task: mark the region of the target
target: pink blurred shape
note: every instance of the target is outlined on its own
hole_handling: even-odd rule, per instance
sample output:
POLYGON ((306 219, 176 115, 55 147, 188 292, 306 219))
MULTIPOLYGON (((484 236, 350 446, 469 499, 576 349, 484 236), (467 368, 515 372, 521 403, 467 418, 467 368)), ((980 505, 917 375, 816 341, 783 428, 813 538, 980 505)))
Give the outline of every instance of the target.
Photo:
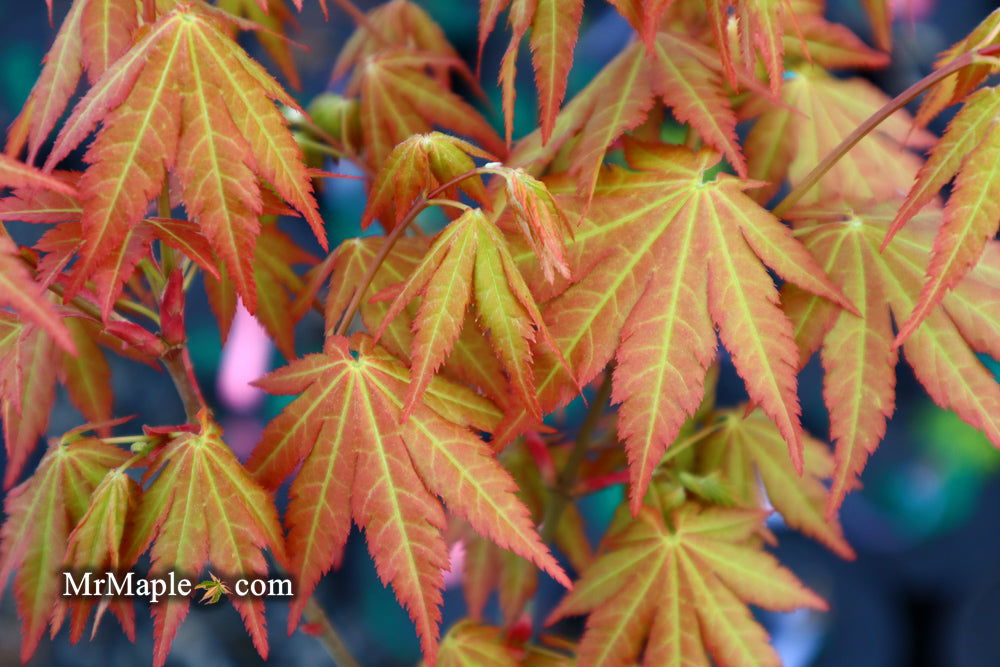
POLYGON ((457 585, 461 582, 465 556, 465 550, 464 541, 458 539, 451 547, 449 553, 450 564, 449 569, 443 572, 445 588, 450 588, 457 585))
POLYGON ((890 0, 890 7, 896 20, 922 20, 928 17, 934 8, 937 0, 890 0))
POLYGON ((251 412, 261 404, 264 395, 263 391, 249 384, 267 373, 272 351, 272 343, 260 323, 239 303, 237 308, 227 341, 223 349, 217 381, 217 389, 220 400, 226 407, 236 412, 245 413, 251 412))

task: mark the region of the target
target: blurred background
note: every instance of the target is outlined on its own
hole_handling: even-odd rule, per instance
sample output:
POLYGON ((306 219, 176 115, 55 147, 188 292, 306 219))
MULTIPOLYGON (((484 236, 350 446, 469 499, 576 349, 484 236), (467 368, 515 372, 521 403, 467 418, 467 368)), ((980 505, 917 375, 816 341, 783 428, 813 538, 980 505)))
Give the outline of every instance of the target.
MULTIPOLYGON (((776 526, 779 536, 778 557, 831 603, 831 612, 762 615, 787 666, 1000 666, 1000 457, 983 436, 931 402, 904 362, 898 365, 898 407, 884 441, 864 472, 865 489, 849 495, 841 514, 846 536, 857 552, 857 561, 845 563, 816 543, 776 526)), ((282 408, 285 401, 261 395, 245 384, 283 361, 251 317, 240 314, 224 349, 202 290, 194 289, 187 298, 191 354, 199 379, 224 428, 227 441, 242 459, 251 451, 264 424, 282 408)), ((316 596, 363 665, 410 665, 419 662, 419 648, 410 620, 377 578, 361 535, 354 531, 343 566, 320 583, 316 596)), ((935 54, 966 34, 997 4, 992 0, 898 0, 893 66, 868 76, 891 95, 930 71, 935 54)), ((39 72, 41 60, 53 37, 43 0, 0 0, 0 126, 6 127, 17 114, 39 72)), ((175 639, 168 666, 260 664, 231 605, 195 606, 175 639)), ((147 664, 151 655, 151 621, 143 608, 138 610, 138 642, 130 644, 111 619, 106 619, 94 640, 70 647, 64 632, 52 642, 43 641, 31 664, 81 667, 147 664)), ((339 89, 328 77, 335 55, 354 26, 335 6, 325 23, 316 2, 308 1, 291 36, 309 48, 294 55, 303 81, 297 97, 305 105, 319 92, 339 89)), ((173 424, 183 421, 183 409, 167 378, 149 368, 108 355, 113 365, 116 415, 138 414, 134 423, 173 424)), ((605 1, 588 0, 567 97, 579 90, 629 40, 630 28, 605 1)), ((328 180, 320 198, 332 243, 363 234, 357 224, 365 201, 360 182, 328 180)), ((285 637, 286 605, 268 602, 272 664, 331 665, 319 641, 300 632, 285 637)), ((470 63, 475 61, 477 2, 419 0, 470 63)), ((819 365, 814 360, 801 375, 800 390, 807 429, 819 437, 828 435, 819 365)), ((0 667, 16 664, 20 630, 9 586, 0 603, 0 667)), ((488 42, 482 76, 492 110, 490 117, 499 127, 499 92, 492 84, 509 33, 499 29, 488 42)), ((584 506, 590 532, 599 537, 623 493, 619 486, 585 499, 584 506)), ((522 49, 524 91, 517 100, 515 137, 534 127, 534 98, 526 49, 522 49)), ((872 42, 859 0, 830 0, 829 15, 872 42)), ((299 354, 320 350, 323 322, 312 312, 297 330, 299 354)), ((50 435, 58 435, 81 422, 78 414, 61 393, 51 419, 50 435)), ((722 405, 744 401, 743 385, 731 368, 724 368, 718 396, 722 405)), ((455 584, 445 592, 444 626, 465 615, 461 592, 455 584)), ((558 599, 559 588, 543 579, 535 618, 542 619, 558 599)), ((316 252, 320 251, 300 221, 284 220, 281 227, 316 252)), ((9 227, 20 243, 33 243, 40 230, 16 224, 9 227)), ((56 25, 69 7, 69 0, 53 0, 56 25)), ((243 44, 271 68, 251 38, 243 44)), ((327 168, 353 174, 349 163, 327 168)), ((939 133, 948 115, 931 127, 939 133)), ((996 372, 1000 365, 984 359, 996 372)))

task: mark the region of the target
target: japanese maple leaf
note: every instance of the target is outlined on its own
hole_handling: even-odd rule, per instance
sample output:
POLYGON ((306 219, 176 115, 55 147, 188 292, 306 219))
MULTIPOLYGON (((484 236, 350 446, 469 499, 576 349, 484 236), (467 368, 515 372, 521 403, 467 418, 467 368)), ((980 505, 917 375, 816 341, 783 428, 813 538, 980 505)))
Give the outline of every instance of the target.
POLYGON ((785 12, 784 48, 786 61, 794 60, 811 62, 828 69, 849 68, 883 68, 891 61, 887 53, 870 48, 853 32, 843 25, 826 20, 826 0, 790 0, 791 12, 785 12))
MULTIPOLYGON (((789 285, 782 300, 795 327, 796 337, 804 360, 819 347, 824 370, 824 398, 830 413, 832 439, 836 441, 835 466, 827 512, 831 515, 854 485, 867 459, 884 436, 886 420, 894 413, 896 350, 893 344, 892 320, 905 323, 919 302, 922 275, 940 227, 941 211, 929 209, 917 214, 884 251, 878 249, 895 212, 895 202, 889 201, 851 210, 839 202, 793 213, 799 237, 840 288, 855 303, 861 316, 840 312, 789 285)), ((985 433, 996 446, 1000 446, 1000 386, 974 353, 979 352, 998 358, 1000 335, 1000 246, 989 241, 983 261, 928 311, 924 322, 901 345, 908 362, 933 400, 985 433)))
POLYGON ((0 411, 2 415, 4 444, 7 458, 4 479, 4 488, 8 489, 17 481, 28 459, 48 425, 50 412, 54 404, 60 352, 49 335, 43 329, 25 325, 7 313, 0 313, 0 411))
POLYGON ((352 348, 343 337, 330 337, 323 354, 308 355, 262 379, 258 384, 271 393, 300 394, 266 429, 247 466, 268 487, 275 488, 302 462, 291 488, 291 499, 286 518, 291 573, 297 579, 299 595, 292 604, 288 630, 294 631, 306 601, 322 574, 340 562, 352 519, 365 529, 368 545, 383 583, 390 583, 414 620, 427 661, 433 662, 437 647, 443 573, 449 566, 444 538, 445 518, 438 494, 451 510, 467 520, 481 534, 535 563, 564 585, 570 583, 535 532, 528 511, 515 496, 516 484, 492 456, 488 445, 466 427, 482 427, 483 398, 441 378, 435 378, 407 420, 400 422, 409 376, 405 366, 365 337, 357 338, 352 348))
POLYGON ((377 34, 369 34, 368 30, 358 31, 344 47, 334 67, 333 78, 338 78, 350 72, 347 94, 360 96, 361 128, 369 164, 374 171, 381 167, 394 147, 412 135, 430 132, 436 126, 474 140, 492 154, 503 155, 505 146, 487 121, 470 105, 450 90, 449 78, 452 73, 460 75, 477 89, 478 85, 467 67, 447 41, 442 31, 424 11, 407 0, 395 0, 371 11, 367 16, 377 34))
POLYGON ((71 185, 53 175, 47 174, 6 155, 0 154, 0 188, 10 188, 43 189, 65 194, 74 194, 75 190, 71 185))
MULTIPOLYGON (((599 182, 590 210, 568 249, 572 271, 583 278, 546 305, 544 316, 556 341, 582 384, 591 381, 613 356, 618 363, 614 373, 613 401, 620 404, 618 434, 626 442, 633 512, 637 510, 655 466, 681 426, 702 401, 706 369, 716 357, 716 328, 753 400, 762 407, 787 442, 795 470, 801 470, 801 430, 795 378, 795 349, 791 324, 779 308, 777 291, 765 267, 773 268, 781 277, 849 308, 849 304, 808 253, 770 213, 756 205, 743 191, 754 185, 721 173, 715 180, 706 180, 705 171, 718 161, 717 153, 706 150, 696 153, 682 147, 627 142, 626 155, 637 173, 612 167, 599 182)), ((545 413, 573 398, 572 387, 558 366, 542 353, 535 366, 540 405, 545 413)), ((502 444, 532 425, 525 411, 510 411, 495 438, 502 444)))
POLYGON ((129 47, 139 23, 139 8, 136 2, 129 0, 73 0, 71 7, 63 21, 52 45, 44 60, 44 66, 19 116, 14 122, 8 141, 8 153, 19 153, 26 140, 28 147, 28 162, 34 162, 39 150, 63 113, 76 90, 84 70, 90 83, 94 84, 129 47))
POLYGON ((701 469, 707 473, 721 469, 723 479, 737 501, 746 507, 762 507, 767 502, 780 513, 788 525, 820 541, 843 558, 854 558, 854 552, 847 543, 836 520, 825 515, 828 493, 824 484, 834 471, 834 461, 827 445, 807 434, 803 436, 804 475, 797 474, 787 457, 785 443, 771 422, 758 410, 745 417, 745 409, 721 411, 715 416, 718 421, 712 432, 697 448, 701 469))
POLYGON ((216 6, 234 15, 245 17, 262 29, 252 31, 256 39, 278 67, 292 88, 297 90, 302 86, 292 53, 292 42, 282 36, 290 29, 298 27, 293 14, 283 0, 221 0, 216 6))
POLYGON ((502 233, 481 209, 470 209, 447 227, 437 236, 424 258, 398 290, 376 335, 378 340, 388 325, 416 296, 421 295, 422 300, 413 325, 414 334, 411 353, 412 381, 406 393, 404 415, 410 414, 433 376, 451 351, 464 323, 466 309, 474 301, 479 326, 490 333, 490 341, 510 379, 513 392, 535 417, 541 416, 534 386, 530 345, 538 334, 554 351, 558 352, 528 286, 514 262, 502 233))
POLYGON ((97 487, 108 470, 122 464, 129 456, 128 452, 91 438, 83 438, 67 444, 52 443, 33 475, 8 493, 4 505, 6 519, 0 532, 0 596, 13 570, 18 570, 14 587, 19 616, 22 622, 21 658, 24 663, 30 658, 51 620, 53 635, 57 633, 63 620, 57 605, 68 541, 72 530, 88 511, 91 492, 97 487))
POLYGON ((631 665, 642 655, 643 665, 710 664, 708 656, 721 667, 744 665, 780 665, 779 657, 769 643, 766 631, 755 621, 747 605, 751 604, 771 610, 788 611, 805 607, 825 610, 827 604, 760 547, 753 534, 760 528, 764 515, 761 511, 717 508, 703 509, 688 503, 670 512, 666 522, 661 512, 645 506, 625 527, 608 535, 597 559, 550 616, 549 623, 564 617, 589 613, 587 625, 577 653, 584 664, 631 665))
POLYGON ((43 328, 63 347, 69 351, 76 351, 72 339, 62 317, 54 305, 46 296, 44 288, 36 282, 27 265, 21 261, 19 250, 10 238, 0 234, 0 306, 13 308, 24 318, 43 328))
MULTIPOLYGON (((451 353, 444 364, 443 373, 473 385, 499 405, 503 405, 511 399, 507 379, 489 343, 474 323, 472 314, 468 313, 451 353)), ((332 334, 336 329, 345 309, 385 242, 384 237, 366 237, 344 241, 332 255, 333 266, 326 306, 327 335, 332 334)), ((388 288, 406 281, 427 253, 429 242, 426 238, 405 237, 400 239, 379 266, 361 301, 360 312, 362 322, 369 331, 376 331, 384 321, 390 305, 387 301, 373 301, 373 297, 388 288)), ((413 321, 419 309, 419 299, 415 299, 384 328, 380 343, 395 356, 408 362, 413 344, 413 321)), ((497 411, 494 427, 501 413, 497 411)))
POLYGON ((891 0, 862 0, 862 4, 867 14, 873 30, 876 43, 882 49, 886 51, 892 51, 892 26, 893 16, 891 0))
POLYGON ((513 106, 517 53, 520 43, 528 31, 540 108, 539 119, 543 143, 548 140, 553 131, 557 114, 564 97, 583 10, 583 0, 482 0, 479 27, 480 53, 486 40, 493 31, 500 13, 508 6, 512 35, 501 66, 499 81, 503 88, 504 110, 506 133, 509 144, 513 120, 513 106))
POLYGON ((628 46, 578 95, 567 105, 557 119, 554 132, 546 145, 537 131, 520 141, 512 154, 510 163, 520 166, 536 165, 542 159, 550 159, 560 147, 577 135, 580 140, 568 150, 569 173, 577 180, 579 191, 588 195, 592 193, 607 149, 625 132, 634 128, 644 121, 658 99, 662 100, 679 121, 689 124, 706 143, 720 151, 741 175, 746 175, 746 165, 736 135, 737 118, 724 88, 718 53, 679 32, 663 31, 656 33, 648 51, 640 42, 628 46))
MULTIPOLYGON (((937 83, 925 96, 916 115, 916 123, 922 128, 948 106, 959 103, 979 87, 997 68, 995 62, 988 59, 968 65, 937 83)), ((939 55, 934 64, 935 69, 939 69, 951 63, 966 53, 1000 44, 1000 9, 996 9, 965 37, 939 55)))
POLYGON ((752 70, 760 56, 765 65, 772 91, 777 93, 782 85, 784 69, 784 36, 789 0, 708 0, 707 11, 713 25, 716 39, 722 51, 723 64, 730 73, 730 79, 735 82, 735 65, 729 47, 728 30, 730 15, 735 22, 742 64, 752 70))
MULTIPOLYGON (((820 68, 801 65, 793 70, 782 87, 781 96, 787 107, 769 103, 757 119, 744 144, 750 177, 769 182, 770 186, 758 190, 755 199, 766 202, 786 179, 793 187, 849 134, 890 100, 871 84, 861 79, 836 79, 820 68)), ((921 163, 918 157, 906 150, 907 146, 924 147, 933 142, 933 137, 922 131, 915 131, 908 113, 901 110, 892 115, 874 132, 866 136, 829 170, 799 201, 810 204, 824 198, 840 198, 851 203, 896 196, 909 188, 921 163)))
MULTIPOLYGON (((255 249, 252 266, 255 286, 257 307, 255 315, 274 341, 277 347, 286 358, 295 358, 295 345, 294 328, 304 312, 291 316, 293 299, 304 289, 303 279, 291 268, 296 265, 312 265, 318 261, 316 257, 300 247, 271 220, 262 224, 255 249)), ((210 305, 218 321, 224 342, 235 313, 238 290, 228 272, 224 272, 216 279, 206 275, 205 283, 210 305)))
MULTIPOLYGON (((186 576, 197 576, 208 563, 225 579, 266 576, 269 568, 261 550, 269 548, 281 564, 285 561, 284 542, 277 514, 271 496, 251 478, 222 439, 220 429, 204 411, 199 415, 198 432, 181 432, 153 453, 143 481, 156 477, 145 490, 131 520, 122 551, 122 561, 133 562, 149 548, 151 559, 150 576, 156 576, 171 572, 186 576)), ((190 600, 186 598, 168 598, 151 605, 154 622, 154 665, 162 667, 179 626, 189 611, 190 600)), ((259 654, 266 659, 268 651, 263 599, 246 597, 232 599, 259 654)))
POLYGON ((516 667, 522 663, 515 648, 506 643, 499 629, 479 624, 467 619, 463 619, 453 625, 448 631, 442 641, 436 664, 440 667, 464 667, 475 665, 482 667, 516 667))
MULTIPOLYGON (((418 197, 451 182, 476 168, 473 157, 492 159, 491 155, 466 142, 439 132, 411 136, 394 148, 380 168, 373 183, 361 222, 362 228, 366 228, 377 217, 386 230, 390 230, 404 218, 418 197)), ((456 183, 441 195, 457 200, 459 187, 481 204, 487 204, 486 190, 479 175, 473 175, 456 183)))
POLYGON ((888 230, 884 245, 922 208, 936 199, 938 192, 954 178, 953 188, 944 210, 943 222, 936 237, 925 282, 916 306, 905 322, 900 323, 897 345, 911 335, 946 292, 954 287, 982 256, 984 248, 1000 229, 1000 86, 983 88, 970 96, 950 123, 943 137, 935 144, 926 163, 922 166, 910 191, 888 230))
POLYGON ((256 300, 251 264, 263 206, 257 176, 267 180, 281 196, 306 217, 321 243, 325 245, 325 234, 302 155, 272 99, 296 108, 297 104, 209 18, 189 5, 180 5, 150 26, 141 39, 103 74, 77 106, 58 136, 46 165, 56 165, 100 123, 104 125, 85 157, 91 165, 79 182, 83 211, 81 222, 85 240, 78 273, 69 290, 72 295, 82 287, 85 277, 122 243, 129 229, 143 218, 149 201, 160 192, 169 169, 176 174, 183 203, 218 253, 249 310, 255 310, 256 300))
MULTIPOLYGON (((137 506, 141 490, 138 484, 121 469, 117 468, 107 473, 91 494, 88 507, 67 540, 65 567, 76 574, 87 572, 113 572, 121 576, 133 563, 123 562, 120 557, 129 513, 137 506)), ((64 614, 71 611, 70 638, 73 644, 82 636, 90 611, 98 603, 92 598, 82 597, 68 600, 61 597, 57 602, 53 617, 61 620, 64 614)), ((110 609, 118 619, 130 639, 134 639, 134 609, 131 600, 123 597, 101 600, 96 616, 92 638, 105 609, 110 609)))
MULTIPOLYGON (((211 276, 218 277, 217 261, 209 243, 195 223, 183 220, 147 218, 132 226, 126 233, 120 245, 110 252, 98 266, 79 277, 87 283, 84 291, 99 307, 104 318, 108 319, 127 281, 132 277, 139 261, 144 257, 149 257, 152 240, 158 240, 191 258, 211 276)), ((43 234, 33 248, 44 253, 38 264, 37 279, 44 287, 56 282, 64 284, 74 282, 84 266, 79 263, 66 270, 85 238, 80 223, 84 207, 77 196, 60 192, 20 188, 7 197, 0 198, 0 221, 13 220, 34 223, 58 223, 43 234)), ((79 174, 62 172, 57 175, 64 182, 74 185, 79 182, 79 174)), ((92 421, 101 421, 107 417, 87 416, 92 421)))

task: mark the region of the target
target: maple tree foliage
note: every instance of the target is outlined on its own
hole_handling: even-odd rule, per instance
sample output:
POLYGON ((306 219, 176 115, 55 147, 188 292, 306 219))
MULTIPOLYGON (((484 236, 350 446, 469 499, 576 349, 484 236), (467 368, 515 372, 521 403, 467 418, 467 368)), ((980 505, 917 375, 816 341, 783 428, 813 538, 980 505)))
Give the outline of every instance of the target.
MULTIPOLYGON (((770 554, 769 511, 843 558, 855 557, 837 517, 896 410, 896 368, 905 360, 931 399, 1000 444, 1000 386, 983 359, 1000 359, 1000 91, 989 79, 1000 70, 1000 9, 937 58, 934 72, 894 99, 847 70, 884 67, 892 61, 892 2, 865 0, 875 46, 827 18, 823 0, 613 0, 599 10, 616 13, 634 36, 572 96, 574 53, 592 3, 581 0, 481 0, 475 60, 466 60, 428 11, 412 0, 390 0, 363 12, 348 0, 333 2, 357 26, 331 64, 331 89, 303 105, 239 44, 255 42, 291 90, 302 88, 293 36, 301 0, 71 0, 0 158, 0 408, 6 457, 0 552, 0 591, 13 579, 24 661, 65 626, 74 644, 110 612, 132 640, 138 623, 131 599, 61 596, 61 572, 125 573, 147 565, 150 577, 185 576, 205 604, 230 599, 261 657, 270 653, 264 599, 234 594, 235 580, 281 574, 295 583, 285 630, 321 634, 337 661, 352 662, 312 594, 342 561, 353 524, 362 529, 374 569, 411 618, 427 665, 777 664, 778 655, 749 608, 826 610, 827 604, 770 554), (242 303, 287 361, 254 382, 267 393, 290 397, 244 462, 235 456, 200 389, 188 344, 188 295, 203 291, 224 342, 242 303), (131 425, 112 392, 112 355, 167 371, 185 411, 187 423, 131 425), (329 247, 319 182, 346 162, 364 176, 363 235, 329 247), (817 353, 830 442, 804 430, 798 374, 817 353), (612 486, 622 500, 600 540, 577 500, 612 486), (538 125, 515 137, 514 110, 530 57, 538 125), (741 406, 716 405, 718 376, 730 363, 748 394, 741 406), (443 592, 452 580, 462 585, 468 617, 442 629, 443 592), (59 386, 83 419, 67 433, 50 432, 59 386), (557 607, 539 611, 543 576, 565 589, 557 607), (323 335, 304 342, 296 327, 320 311, 323 335), (952 105, 960 105, 940 138, 925 127, 952 105), (583 634, 565 636, 564 617, 584 615, 583 634), (502 33, 499 60, 484 67, 493 33, 502 33), (586 407, 578 425, 561 410, 574 401, 586 407), (17 241, 24 224, 36 227, 32 246, 17 241), (498 89, 499 109, 486 109, 490 87, 498 89), (914 116, 902 107, 924 93, 914 116)), ((154 665, 164 665, 192 600, 182 596, 151 601, 154 665)))

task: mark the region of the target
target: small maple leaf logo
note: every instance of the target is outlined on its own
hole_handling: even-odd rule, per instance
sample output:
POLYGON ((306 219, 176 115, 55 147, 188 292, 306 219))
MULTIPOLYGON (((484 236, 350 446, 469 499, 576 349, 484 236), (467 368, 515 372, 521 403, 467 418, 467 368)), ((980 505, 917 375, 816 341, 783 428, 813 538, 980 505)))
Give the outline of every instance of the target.
POLYGON ((200 602, 203 604, 215 604, 221 599, 223 595, 230 595, 231 591, 229 587, 217 577, 213 573, 209 572, 211 579, 200 582, 195 588, 196 590, 200 589, 204 590, 200 602))

